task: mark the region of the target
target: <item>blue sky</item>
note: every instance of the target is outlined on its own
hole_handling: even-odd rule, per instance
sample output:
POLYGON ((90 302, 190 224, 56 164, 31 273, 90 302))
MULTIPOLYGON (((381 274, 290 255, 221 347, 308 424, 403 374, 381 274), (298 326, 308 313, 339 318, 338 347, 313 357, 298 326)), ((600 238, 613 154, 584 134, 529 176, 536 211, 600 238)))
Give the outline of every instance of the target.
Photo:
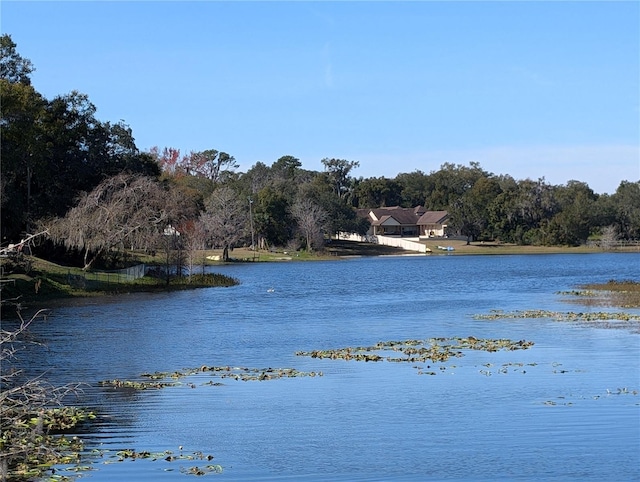
POLYGON ((97 117, 105 122, 123 120, 131 126, 139 149, 170 146, 185 152, 213 148, 233 154, 244 172, 259 160, 269 165, 285 154, 299 157, 305 169, 322 170, 321 158, 334 157, 360 162, 352 174, 358 177, 393 177, 404 172, 437 170, 445 161, 465 165, 474 160, 490 172, 563 184, 570 180, 585 181, 598 193, 613 193, 622 180, 640 181, 640 2, 634 1, 526 1, 292 2, 47 1, 41 2, 3 0, 0 7, 2 33, 10 33, 21 55, 32 60, 37 70, 32 77, 34 87, 48 98, 75 90, 86 93, 98 109, 97 117))

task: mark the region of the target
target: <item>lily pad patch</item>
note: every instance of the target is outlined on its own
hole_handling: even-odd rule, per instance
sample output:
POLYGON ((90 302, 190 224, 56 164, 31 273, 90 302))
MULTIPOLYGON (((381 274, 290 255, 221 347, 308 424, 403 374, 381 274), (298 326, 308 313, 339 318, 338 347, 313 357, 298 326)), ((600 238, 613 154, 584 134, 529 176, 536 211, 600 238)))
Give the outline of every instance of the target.
MULTIPOLYGON (((164 372, 144 373, 139 376, 145 380, 122 380, 118 379, 99 381, 100 386, 111 387, 117 389, 144 390, 183 386, 190 388, 197 388, 194 383, 183 383, 178 379, 203 373, 207 373, 214 377, 221 379, 239 381, 265 381, 285 378, 304 377, 316 377, 323 376, 323 372, 304 372, 291 368, 257 368, 222 366, 210 366, 204 365, 198 368, 189 369, 179 372, 164 372)), ((207 381, 199 386, 222 386, 222 382, 207 381)))
POLYGON ((398 363, 405 362, 415 363, 424 362, 444 362, 453 357, 463 357, 465 351, 474 350, 493 352, 504 350, 510 351, 527 349, 535 344, 531 341, 523 340, 515 341, 507 339, 483 339, 470 336, 465 338, 456 337, 448 338, 432 338, 421 340, 412 340, 380 342, 375 345, 362 347, 348 347, 336 349, 304 351, 295 352, 297 356, 307 356, 312 358, 353 361, 376 362, 381 362, 385 361, 398 363))

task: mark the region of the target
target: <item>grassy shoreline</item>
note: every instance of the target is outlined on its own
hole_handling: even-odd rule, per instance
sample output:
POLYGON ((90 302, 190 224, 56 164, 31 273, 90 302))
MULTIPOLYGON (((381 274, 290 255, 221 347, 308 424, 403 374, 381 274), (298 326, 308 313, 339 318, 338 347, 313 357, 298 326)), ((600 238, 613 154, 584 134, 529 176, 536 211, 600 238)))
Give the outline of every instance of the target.
MULTIPOLYGON (((535 254, 576 254, 599 253, 606 252, 600 248, 588 246, 571 247, 567 246, 524 246, 512 244, 488 242, 473 242, 469 244, 462 240, 439 240, 423 242, 432 251, 426 254, 383 245, 332 240, 325 248, 323 252, 291 254, 285 251, 268 252, 264 251, 254 252, 245 248, 237 248, 231 252, 231 256, 241 260, 245 259, 250 260, 256 255, 258 261, 313 260, 324 260, 344 257, 363 256, 409 256, 422 255, 431 256, 454 255, 512 255, 535 254), (444 245, 453 247, 454 251, 443 251, 438 249, 438 245, 444 245)), ((627 248, 619 248, 612 252, 640 253, 640 247, 629 247, 627 248)), ((221 255, 221 250, 211 250, 210 255, 221 255)))
MULTIPOLYGON (((24 309, 48 308, 65 300, 110 295, 119 295, 131 293, 173 291, 218 286, 230 286, 240 281, 223 277, 212 278, 192 277, 175 278, 168 284, 160 280, 146 277, 132 282, 94 281, 88 282, 84 285, 70 282, 74 278, 83 278, 84 272, 79 268, 63 266, 42 259, 30 257, 32 268, 27 274, 9 274, 3 278, 1 295, 3 303, 12 300, 24 309)), ((441 251, 437 247, 442 240, 425 243, 433 252, 424 254, 376 244, 334 240, 321 251, 313 252, 290 252, 285 250, 255 251, 245 248, 237 248, 231 251, 232 263, 245 262, 277 262, 333 260, 354 257, 387 256, 438 256, 481 255, 570 254, 602 253, 602 250, 594 247, 559 247, 525 246, 478 242, 469 244, 460 240, 449 240, 445 245, 454 247, 454 251, 441 251)), ((207 250, 198 258, 205 261, 207 266, 220 266, 226 264, 218 260, 222 250, 207 250)), ((148 264, 162 265, 159 259, 140 254, 134 258, 148 264)), ((615 252, 640 252, 637 247, 615 252)), ((2 314, 10 314, 11 310, 6 306, 2 314)))
MULTIPOLYGON (((41 309, 51 309, 70 300, 86 299, 109 296, 117 296, 134 293, 147 293, 175 291, 214 287, 227 287, 239 284, 239 280, 222 274, 212 273, 204 275, 198 274, 191 277, 172 277, 167 284, 166 280, 147 276, 133 281, 123 281, 106 278, 101 281, 99 272, 96 279, 86 279, 82 269, 60 265, 34 257, 28 257, 33 267, 26 273, 10 274, 4 277, 0 294, 2 301, 2 317, 13 317, 24 313, 28 314, 41 309)), ((96 278, 96 274, 91 272, 92 278, 96 278)))

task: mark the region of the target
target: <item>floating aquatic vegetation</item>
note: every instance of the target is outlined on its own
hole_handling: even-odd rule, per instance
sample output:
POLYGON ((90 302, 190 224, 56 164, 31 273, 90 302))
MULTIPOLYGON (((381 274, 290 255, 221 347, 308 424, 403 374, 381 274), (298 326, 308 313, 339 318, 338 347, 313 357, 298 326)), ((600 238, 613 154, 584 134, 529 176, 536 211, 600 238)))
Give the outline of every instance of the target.
POLYGON ((110 386, 117 389, 144 390, 155 389, 159 389, 167 387, 180 385, 176 382, 165 382, 153 381, 149 382, 126 380, 114 379, 110 380, 100 381, 99 384, 103 386, 110 386))
POLYGON ((566 295, 582 297, 592 297, 597 295, 598 293, 596 291, 590 290, 571 290, 567 291, 560 291, 556 292, 556 294, 561 295, 566 295))
MULTIPOLYGON (((203 461, 207 465, 202 465, 186 467, 181 465, 178 469, 182 474, 201 476, 211 473, 223 473, 223 468, 221 465, 209 463, 215 458, 211 455, 206 455, 200 451, 188 453, 183 452, 181 445, 178 453, 168 450, 160 452, 140 451, 131 448, 114 451, 94 449, 82 457, 83 465, 80 465, 80 456, 76 461, 58 462, 60 464, 64 464, 77 463, 74 465, 60 467, 50 479, 60 481, 70 481, 76 479, 61 475, 65 472, 75 473, 95 470, 95 464, 100 462, 103 464, 113 464, 127 461, 146 460, 152 462, 164 462, 168 463, 177 462, 186 462, 203 461)), ((172 468, 168 468, 164 471, 170 471, 175 470, 172 468)))
POLYGON ((95 413, 75 406, 65 406, 63 407, 46 409, 38 416, 32 417, 29 421, 29 426, 34 427, 40 422, 46 430, 51 433, 59 433, 73 428, 84 422, 96 419, 95 413))
POLYGON ((176 372, 178 371, 170 373, 168 372, 142 373, 140 377, 148 378, 153 380, 170 378, 177 379, 184 377, 190 374, 185 372, 176 372))
POLYGON ((522 310, 507 312, 500 310, 492 310, 487 314, 477 314, 473 316, 474 319, 485 320, 510 319, 539 318, 549 318, 558 321, 591 322, 610 321, 614 320, 627 322, 632 321, 640 321, 640 315, 622 312, 561 312, 542 310, 522 310))
MULTIPOLYGON (((517 350, 530 348, 535 343, 526 340, 514 341, 507 339, 482 339, 471 336, 464 338, 457 337, 449 338, 433 338, 422 340, 412 340, 380 342, 373 346, 361 347, 347 347, 338 349, 305 351, 296 352, 296 356, 305 356, 322 359, 326 358, 335 360, 339 359, 351 361, 379 362, 383 361, 392 362, 444 362, 453 357, 460 357, 464 356, 463 350, 480 350, 490 352, 502 350, 517 350), (383 355, 386 352, 395 352, 396 354, 383 355)), ((435 374, 430 371, 426 374, 435 374)))
MULTIPOLYGON (((139 376, 152 381, 138 381, 114 379, 98 382, 103 386, 110 386, 117 389, 127 389, 138 390, 159 389, 168 387, 185 386, 196 389, 195 383, 184 383, 177 381, 163 381, 170 379, 174 380, 206 372, 221 379, 231 379, 239 381, 264 381, 284 378, 324 376, 322 372, 302 372, 292 368, 257 368, 222 366, 210 366, 204 365, 198 368, 194 368, 179 372, 166 372, 144 373, 139 376)), ((203 386, 219 386, 224 384, 218 382, 207 381, 203 386)))
POLYGON ((218 465, 207 465, 203 467, 194 466, 187 468, 182 467, 180 470, 182 474, 183 473, 189 475, 203 476, 209 473, 222 473, 222 466, 218 465))
MULTIPOLYGON (((515 374, 515 373, 525 375, 530 368, 539 367, 541 364, 534 362, 529 363, 517 362, 509 362, 495 367, 493 363, 484 363, 478 370, 479 373, 486 376, 492 376, 493 374, 502 375, 506 375, 510 373, 515 374)), ((563 365, 559 363, 555 362, 551 364, 553 374, 576 373, 582 372, 582 370, 578 370, 558 369, 558 367, 563 365)), ((424 371, 424 367, 417 366, 415 367, 420 375, 436 375, 436 372, 432 371, 424 371)), ((455 369, 456 365, 447 367, 441 366, 439 371, 444 371, 448 369, 455 369)), ((429 366, 427 368, 431 369, 433 367, 429 366)))
POLYGON ((323 372, 302 372, 292 368, 265 368, 261 369, 240 367, 235 367, 225 366, 227 367, 214 366, 210 367, 205 365, 198 369, 202 372, 211 372, 223 379, 230 378, 235 380, 248 381, 263 381, 283 378, 304 377, 311 377, 322 376, 323 372))
POLYGON ((557 402, 552 400, 548 400, 542 403, 547 406, 555 406, 559 405, 568 406, 572 406, 573 404, 573 402, 557 402))
POLYGON ((571 301, 587 305, 618 307, 623 308, 636 308, 640 307, 640 282, 633 280, 611 280, 606 283, 593 283, 580 286, 578 290, 562 291, 557 294, 578 298, 571 301))
POLYGON ((505 374, 518 372, 518 373, 525 374, 527 373, 526 367, 535 367, 539 364, 534 362, 532 363, 527 363, 527 364, 520 362, 512 362, 508 363, 504 363, 498 368, 496 373, 501 374, 505 374))
MULTIPOLYGON (((621 388, 614 390, 607 389, 605 394, 600 394, 589 397, 582 396, 573 398, 574 400, 578 399, 583 400, 589 399, 593 400, 597 400, 603 398, 611 396, 626 395, 636 396, 640 393, 638 389, 631 389, 625 387, 621 388)), ((560 401, 552 400, 547 400, 541 403, 547 406, 555 406, 559 405, 564 406, 570 406, 575 404, 571 401, 566 401, 568 397, 561 396, 556 399, 560 401)))
MULTIPOLYGON (((120 450, 113 454, 109 455, 105 463, 110 463, 121 462, 127 460, 145 459, 153 461, 162 460, 169 462, 184 460, 192 461, 193 460, 203 460, 210 461, 215 458, 211 455, 206 455, 202 452, 199 451, 190 453, 184 453, 181 445, 177 454, 172 451, 168 450, 161 452, 137 451, 134 449, 126 449, 120 450)), ((100 456, 104 458, 105 452, 100 452, 100 456)))
MULTIPOLYGON (((57 408, 46 408, 16 416, 15 421, 12 425, 0 433, 0 449, 4 455, 8 453, 7 448, 12 447, 21 447, 25 453, 17 463, 9 468, 6 474, 7 480, 31 480, 41 478, 56 464, 77 464, 80 460, 83 444, 82 440, 75 436, 68 436, 64 434, 84 423, 96 418, 95 413, 78 407, 70 406, 65 406, 57 408)), ((14 417, 11 408, 3 406, 2 417, 14 417)))
MULTIPOLYGON (((586 323, 598 323, 598 327, 611 328, 625 328, 634 331, 640 331, 640 315, 626 312, 591 311, 585 312, 559 312, 543 310, 527 310, 508 312, 500 310, 492 310, 487 314, 477 314, 472 318, 487 320, 526 318, 546 318, 558 321, 564 321, 586 323)), ((596 283, 583 285, 574 290, 556 292, 556 294, 575 298, 571 301, 588 306, 600 306, 626 308, 640 308, 640 282, 632 280, 611 280, 606 283, 596 283)))

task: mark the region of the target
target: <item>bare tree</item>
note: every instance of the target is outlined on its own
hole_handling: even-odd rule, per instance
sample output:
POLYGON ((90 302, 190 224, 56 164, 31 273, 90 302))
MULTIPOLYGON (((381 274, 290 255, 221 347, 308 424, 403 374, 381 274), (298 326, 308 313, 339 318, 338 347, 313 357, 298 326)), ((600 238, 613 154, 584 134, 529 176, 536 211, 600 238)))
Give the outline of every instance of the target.
POLYGON ((56 406, 60 406, 69 395, 79 393, 80 384, 72 384, 56 387, 46 382, 41 375, 29 377, 14 366, 20 348, 25 346, 25 335, 31 323, 42 316, 48 310, 40 310, 30 319, 25 321, 19 314, 19 326, 10 330, 0 329, 0 408, 0 432, 2 436, 0 440, 0 481, 9 480, 12 471, 19 462, 34 463, 34 461, 56 460, 61 454, 50 437, 46 436, 47 430, 44 421, 46 411, 56 406))
MULTIPOLYGON (((194 271, 194 267, 199 253, 205 249, 207 233, 202 218, 195 220, 189 220, 184 222, 177 227, 181 235, 180 240, 185 252, 188 274, 189 272, 189 282, 194 271)), ((202 264, 204 269, 204 261, 202 264)))
POLYGON ((89 269, 99 256, 114 247, 128 245, 147 248, 151 239, 164 231, 169 219, 172 206, 168 203, 165 191, 152 178, 121 174, 105 180, 92 191, 81 196, 77 205, 68 212, 64 218, 59 218, 47 224, 51 238, 55 241, 71 249, 78 249, 84 251, 84 269, 89 269))
POLYGON ((610 250, 614 248, 619 238, 618 230, 617 230, 616 226, 611 225, 604 228, 602 233, 601 240, 601 246, 603 250, 610 250))
POLYGON ((201 218, 210 239, 214 245, 223 247, 222 261, 229 261, 229 249, 233 247, 237 242, 245 236, 246 228, 248 221, 248 208, 246 203, 241 201, 239 197, 233 189, 226 187, 221 187, 214 191, 205 203, 206 212, 202 213, 201 218))
POLYGON ((150 149, 149 153, 153 159, 157 162, 163 172, 166 172, 172 174, 177 174, 180 170, 180 150, 172 147, 164 147, 161 152, 157 146, 155 146, 150 149))
POLYGON ((148 242, 159 248, 163 253, 165 268, 164 267, 165 280, 168 286, 172 273, 180 277, 183 273, 188 254, 185 250, 184 237, 180 227, 185 225, 191 219, 196 215, 195 203, 178 188, 174 187, 165 192, 164 204, 166 224, 162 232, 156 230, 148 235, 148 242))
POLYGON ((323 235, 325 228, 325 224, 328 219, 326 211, 310 200, 300 200, 293 205, 290 210, 293 217, 296 221, 299 229, 306 240, 306 247, 307 251, 311 251, 314 246, 321 246, 323 239, 323 235))

